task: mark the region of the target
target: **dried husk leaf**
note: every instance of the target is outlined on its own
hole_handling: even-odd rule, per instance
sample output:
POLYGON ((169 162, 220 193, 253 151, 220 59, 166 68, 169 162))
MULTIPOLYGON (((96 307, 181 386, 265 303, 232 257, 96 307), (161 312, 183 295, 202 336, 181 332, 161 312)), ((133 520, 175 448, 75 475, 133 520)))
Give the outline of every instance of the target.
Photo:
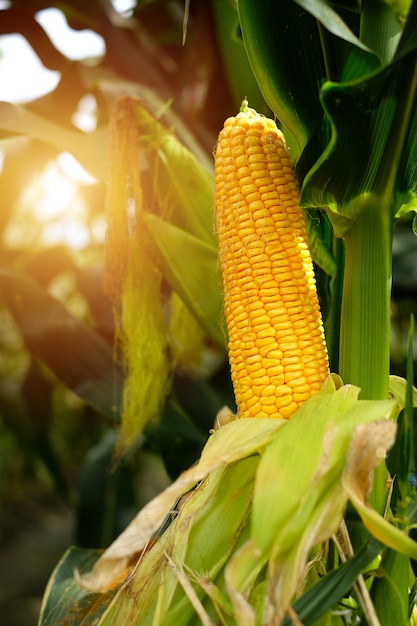
POLYGON ((103 590, 113 585, 114 581, 148 544, 161 526, 175 508, 176 503, 199 482, 216 469, 233 463, 254 454, 259 454, 271 440, 279 429, 287 423, 281 420, 262 419, 256 420, 256 428, 251 419, 241 419, 229 423, 215 431, 209 439, 197 464, 182 473, 179 478, 145 506, 123 532, 99 558, 89 576, 83 579, 82 584, 87 588, 97 591, 103 590))

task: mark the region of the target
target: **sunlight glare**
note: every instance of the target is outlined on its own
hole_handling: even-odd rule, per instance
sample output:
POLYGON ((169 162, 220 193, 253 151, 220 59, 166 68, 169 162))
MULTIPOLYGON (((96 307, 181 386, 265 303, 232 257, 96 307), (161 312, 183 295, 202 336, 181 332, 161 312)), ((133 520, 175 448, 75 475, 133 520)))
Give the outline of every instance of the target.
POLYGON ((133 14, 133 10, 136 4, 134 0, 111 0, 114 10, 125 17, 129 17, 133 14))
POLYGON ((34 177, 21 194, 15 213, 15 219, 10 222, 5 234, 6 243, 10 246, 35 245, 45 245, 49 246, 64 245, 76 250, 83 249, 92 244, 101 244, 104 239, 103 219, 95 219, 93 223, 89 223, 88 207, 80 192, 80 185, 91 184, 91 178, 86 182, 87 175, 69 153, 62 153, 55 160, 50 162, 41 173, 34 177))
POLYGON ((74 183, 60 174, 55 163, 51 162, 35 182, 24 189, 21 198, 22 204, 33 207, 33 213, 37 220, 47 220, 61 215, 65 210, 70 202, 73 202, 76 195, 76 189, 74 183))
POLYGON ((91 184, 97 181, 80 165, 80 163, 68 152, 62 152, 56 157, 56 161, 58 165, 60 170, 64 175, 68 177, 73 181, 84 184, 91 184))
POLYGON ((95 97, 91 94, 86 94, 79 101, 77 109, 72 117, 72 123, 78 128, 84 132, 93 132, 97 126, 97 102, 95 97))
POLYGON ((71 60, 83 60, 102 57, 105 53, 105 46, 104 39, 97 33, 89 29, 77 31, 69 27, 64 14, 58 8, 49 8, 39 11, 36 15, 36 20, 46 32, 54 45, 59 51, 71 60))
POLYGON ((45 68, 25 38, 19 34, 9 34, 0 37, 0 100, 19 103, 26 102, 44 95, 56 88, 60 78, 60 72, 52 71, 45 68))

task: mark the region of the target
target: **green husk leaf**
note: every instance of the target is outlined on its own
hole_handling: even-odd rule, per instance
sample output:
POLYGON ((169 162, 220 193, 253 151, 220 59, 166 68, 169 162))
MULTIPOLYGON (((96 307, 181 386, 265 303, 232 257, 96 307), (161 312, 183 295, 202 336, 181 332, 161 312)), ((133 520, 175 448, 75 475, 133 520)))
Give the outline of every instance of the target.
POLYGON ((225 573, 225 579, 227 592, 231 600, 233 608, 233 614, 237 624, 244 626, 254 626, 257 622, 256 612, 247 597, 246 590, 253 588, 256 578, 265 565, 267 560, 256 546, 254 540, 250 539, 237 551, 227 565, 225 573))
MULTIPOLYGON (((346 488, 342 483, 342 474, 349 467, 353 468, 360 451, 350 449, 355 461, 346 456, 355 427, 361 425, 366 433, 368 428, 377 433, 373 447, 369 446, 365 456, 368 460, 368 465, 364 471, 368 479, 379 459, 375 454, 377 446, 388 448, 392 445, 395 423, 383 418, 391 415, 396 405, 390 401, 369 402, 356 400, 360 389, 347 386, 336 391, 318 394, 303 405, 285 428, 279 432, 263 454, 256 477, 252 518, 253 538, 260 553, 269 555, 269 570, 266 615, 275 615, 282 619, 292 600, 312 546, 329 538, 336 530, 342 518, 348 495, 346 488), (270 481, 271 476, 280 477, 275 481, 270 481)), ((417 545, 398 531, 402 541, 409 540, 417 550, 417 545)), ((365 495, 361 490, 361 495, 366 498, 368 491, 368 482, 365 495)))
POLYGON ((287 424, 283 420, 261 419, 240 419, 231 422, 214 432, 206 443, 198 463, 181 474, 177 480, 143 508, 125 530, 106 551, 95 565, 91 574, 85 582, 88 587, 96 590, 103 589, 112 584, 113 580, 119 576, 134 555, 144 548, 175 506, 177 500, 207 476, 214 469, 237 462, 239 460, 261 452, 279 429, 287 424))
POLYGON ((140 147, 149 168, 143 172, 144 209, 152 214, 156 213, 165 217, 174 225, 184 230, 210 246, 215 247, 213 201, 213 171, 206 170, 201 163, 176 137, 173 129, 168 129, 159 121, 138 101, 133 100, 130 104, 134 109, 140 140, 140 147), (155 203, 159 208, 155 211, 155 203))
MULTIPOLYGON (((120 591, 100 621, 99 626, 114 624, 115 620, 128 624, 179 626, 188 624, 195 612, 187 586, 191 586, 197 598, 204 593, 197 580, 203 576, 213 580, 223 566, 247 520, 252 486, 259 457, 249 457, 236 464, 217 468, 191 493, 180 507, 176 519, 155 545, 140 561, 133 575, 120 591), (180 581, 185 577, 187 584, 180 581)), ((211 623, 206 612, 198 605, 205 624, 211 623)))
POLYGON ((258 473, 254 501, 253 531, 257 546, 264 551, 270 550, 277 540, 278 531, 287 550, 297 538, 302 529, 308 525, 309 518, 321 497, 323 492, 330 488, 335 480, 340 479, 340 458, 344 459, 348 448, 352 429, 357 424, 366 423, 390 414, 395 406, 392 401, 370 402, 357 400, 359 389, 352 386, 345 386, 336 391, 316 394, 299 409, 284 431, 276 436, 265 452, 258 473), (277 473, 281 479, 273 484, 268 477, 277 473), (288 503, 284 506, 276 507, 275 502, 288 503), (294 494, 303 498, 303 506, 294 494), (290 441, 296 441, 298 446, 291 446, 290 441), (299 458, 303 458, 303 465, 298 462, 299 458), (277 462, 281 466, 278 473, 277 462))
POLYGON ((213 202, 211 176, 185 147, 135 99, 126 96, 117 102, 111 119, 111 168, 107 203, 108 227, 106 242, 105 288, 114 305, 120 351, 127 373, 123 399, 121 447, 132 444, 148 423, 161 417, 175 367, 184 368, 184 360, 192 354, 192 366, 196 366, 204 350, 205 332, 220 345, 225 345, 220 325, 221 293, 216 281, 217 271, 217 255, 212 226, 213 202), (167 293, 166 281, 177 294, 167 293))
MULTIPOLYGON (((398 404, 399 410, 403 409, 406 403, 407 381, 403 378, 395 375, 391 375, 389 379, 389 391, 391 396, 395 399, 398 404)), ((417 390, 414 386, 412 392, 412 401, 413 407, 417 407, 417 390)))
POLYGON ((217 270, 217 248, 212 246, 170 223, 151 213, 146 213, 144 218, 155 245, 158 251, 160 264, 164 275, 172 287, 179 295, 209 336, 220 346, 224 346, 225 340, 221 324, 221 317, 223 300, 217 270))

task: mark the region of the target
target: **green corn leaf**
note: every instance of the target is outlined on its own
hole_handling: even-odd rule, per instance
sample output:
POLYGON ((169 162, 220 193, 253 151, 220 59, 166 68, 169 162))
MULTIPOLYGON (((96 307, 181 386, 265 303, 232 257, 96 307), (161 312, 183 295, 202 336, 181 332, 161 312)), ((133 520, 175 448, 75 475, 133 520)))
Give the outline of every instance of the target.
POLYGON ((106 180, 108 166, 108 129, 101 129, 87 135, 78 131, 70 131, 29 110, 23 106, 13 104, 5 102, 0 102, 0 128, 13 135, 23 135, 41 140, 52 145, 62 151, 69 151, 90 174, 99 180, 106 180))
POLYGON ((309 248, 314 262, 328 275, 335 278, 337 271, 337 267, 335 258, 333 254, 325 240, 325 232, 326 226, 317 215, 309 215, 309 219, 307 221, 307 228, 309 243, 309 248))
POLYGON ((211 246, 215 245, 214 229, 213 196, 214 185, 212 168, 207 170, 190 150, 178 140, 172 129, 167 128, 158 120, 138 101, 133 101, 138 126, 139 148, 143 153, 149 167, 143 174, 143 189, 144 199, 143 206, 146 211, 157 213, 168 218, 170 222, 211 246), (160 206, 155 211, 155 202, 160 206))
POLYGON ((385 0, 385 2, 391 6, 396 12, 400 17, 405 18, 407 17, 412 1, 413 0, 385 0))
POLYGON ((387 550, 383 557, 372 585, 371 596, 380 621, 381 626, 392 626, 392 624, 406 625, 408 621, 408 590, 410 575, 410 562, 409 558, 399 553, 392 550, 387 550))
POLYGON ((242 101, 245 96, 254 109, 263 114, 268 114, 269 110, 264 101, 250 66, 246 51, 242 39, 236 6, 228 0, 212 0, 213 11, 223 64, 227 75, 227 81, 231 90, 236 110, 239 110, 242 101))
POLYGON ((246 521, 255 471, 259 458, 251 457, 229 467, 216 470, 190 495, 181 508, 174 522, 148 554, 143 557, 134 574, 118 593, 108 610, 98 622, 99 626, 106 626, 114 623, 171 626, 186 626, 197 612, 203 624, 212 624, 199 600, 203 592, 198 584, 199 577, 214 578, 229 555, 246 521))
MULTIPOLYGON (((402 409, 397 417, 398 431, 396 441, 388 456, 387 463, 391 476, 395 478, 392 499, 392 508, 399 516, 407 518, 407 508, 415 506, 417 481, 417 430, 415 426, 417 417, 416 398, 417 393, 413 386, 414 372, 413 344, 414 340, 414 317, 411 315, 408 337, 407 370, 407 382, 402 379, 402 409)), ((414 523, 405 518, 404 524, 414 523)))
POLYGON ((384 0, 369 0, 362 6, 361 18, 360 34, 362 41, 372 48, 383 66, 391 62, 395 54, 402 31, 402 24, 395 10, 384 0))
POLYGON ((392 218, 416 207, 416 177, 415 173, 417 128, 417 119, 413 104, 417 86, 417 37, 413 22, 417 8, 411 11, 395 55, 391 63, 351 81, 324 83, 321 92, 321 101, 331 124, 332 134, 330 143, 304 180, 302 192, 302 203, 306 206, 327 206, 331 209, 329 215, 339 233, 344 230, 340 223, 340 217, 350 220, 355 218, 368 197, 374 193, 382 210, 390 212, 392 218), (356 158, 359 150, 361 159, 356 158))
MULTIPOLYGON (((413 459, 410 456, 410 440, 411 432, 410 432, 404 410, 403 409, 397 418, 398 432, 395 444, 388 454, 387 463, 387 467, 390 473, 395 479, 392 507, 393 505, 394 509, 398 498, 407 496, 409 490, 408 479, 410 472, 410 463, 413 459)), ((417 441, 413 441, 414 446, 417 441)))
MULTIPOLYGON (((302 182, 302 206, 331 207, 330 217, 338 234, 344 233, 360 207, 360 203, 353 204, 352 200, 366 193, 384 193, 389 202, 389 210, 398 215, 417 207, 415 183, 416 144, 415 117, 412 107, 416 86, 414 68, 416 64, 415 7, 411 7, 407 23, 395 53, 387 51, 393 28, 400 28, 394 12, 382 2, 378 6, 378 31, 382 41, 371 41, 378 50, 372 51, 359 36, 359 22, 355 12, 346 12, 347 23, 328 0, 303 0, 279 3, 266 2, 259 8, 247 0, 239 0, 239 12, 244 41, 254 72, 265 98, 287 131, 296 138, 298 150, 293 156, 297 163, 297 172, 302 182), (308 49, 302 49, 308 40, 308 49)), ((372 35, 375 31, 375 23, 364 7, 362 21, 372 35)))
POLYGON ((69 313, 62 303, 53 297, 35 281, 23 275, 3 267, 0 270, 0 287, 2 296, 17 324, 27 348, 50 368, 58 378, 87 403, 112 418, 118 416, 121 402, 122 374, 115 360, 112 346, 92 328, 69 313))
POLYGON ((368 52, 371 52, 367 46, 355 35, 340 15, 333 7, 335 3, 328 0, 295 0, 296 3, 302 7, 312 15, 331 33, 337 37, 347 42, 368 52))
MULTIPOLYGON (((347 561, 321 578, 318 582, 308 589, 298 598, 294 602, 292 607, 300 620, 305 626, 309 626, 316 622, 317 619, 333 606, 347 594, 360 573, 377 557, 383 545, 375 539, 371 538, 347 561)), ((284 619, 283 626, 291 626, 291 621, 288 617, 284 619)))
POLYGON ((293 147, 292 157, 297 166, 297 173, 301 181, 321 154, 329 139, 329 127, 320 100, 320 90, 325 80, 348 80, 365 74, 380 65, 377 56, 358 39, 359 18, 356 14, 358 8, 356 3, 348 3, 351 10, 345 15, 352 23, 347 24, 326 0, 313 0, 297 3, 292 0, 284 0, 279 3, 267 0, 260 5, 247 0, 239 0, 238 7, 243 38, 252 68, 264 97, 282 125, 289 145, 293 147))
MULTIPOLYGON (((363 482, 357 485, 358 497, 365 499, 369 489, 369 476, 380 459, 376 455, 376 449, 388 449, 392 446, 395 424, 389 420, 381 418, 390 416, 395 408, 394 403, 388 401, 372 402, 357 400, 359 390, 352 387, 343 387, 334 393, 328 392, 316 395, 303 405, 285 428, 279 432, 263 454, 256 477, 252 521, 254 541, 261 554, 269 554, 268 602, 270 611, 282 618, 291 603, 311 547, 327 538, 338 528, 348 497, 352 497, 342 480, 343 473, 353 474, 361 453, 361 448, 353 448, 351 443, 352 433, 360 426, 372 435, 373 447, 369 444, 366 451, 362 451, 369 465, 364 464, 363 482), (347 455, 349 449, 356 460, 347 455), (274 481, 270 480, 271 475, 278 478, 274 481)), ((417 551, 417 545, 397 529, 392 526, 397 545, 407 546, 407 550, 417 551)), ((386 522, 374 510, 379 523, 386 522)))
POLYGON ((321 131, 323 115, 318 96, 318 85, 322 82, 325 72, 321 49, 319 32, 316 22, 305 10, 288 0, 279 3, 269 0, 257 4, 251 0, 239 0, 238 7, 243 39, 252 69, 262 93, 266 101, 286 130, 295 139, 296 152, 293 156, 295 161, 308 142, 321 131))
POLYGON ((100 550, 89 550, 72 547, 64 554, 51 576, 44 596, 39 619, 39 626, 55 626, 59 624, 77 624, 85 626, 91 622, 89 616, 93 615, 96 620, 104 613, 117 590, 117 586, 106 593, 88 593, 82 588, 74 577, 74 569, 78 570, 81 576, 90 569, 100 554, 100 550))
POLYGON ((211 338, 220 346, 225 344, 221 323, 221 316, 223 300, 220 285, 220 280, 217 273, 217 249, 183 230, 153 214, 145 213, 144 219, 159 253, 163 273, 172 287, 176 291, 211 338))
POLYGON ((258 473, 254 501, 253 526, 254 536, 257 546, 262 550, 269 551, 277 540, 277 532, 281 533, 282 545, 288 549, 307 525, 312 512, 321 500, 324 492, 333 487, 335 480, 340 480, 342 468, 340 460, 345 458, 350 441, 352 429, 355 425, 369 422, 390 414, 394 407, 392 401, 370 402, 357 400, 359 389, 352 387, 343 387, 335 392, 317 394, 304 404, 282 432, 278 434, 264 453, 258 473), (267 478, 272 475, 280 476, 278 481, 272 482, 267 478), (291 446, 290 441, 296 441, 298 446, 291 446), (298 463, 298 458, 303 458, 303 464, 298 463), (298 494, 302 501, 296 498, 294 494, 298 494))

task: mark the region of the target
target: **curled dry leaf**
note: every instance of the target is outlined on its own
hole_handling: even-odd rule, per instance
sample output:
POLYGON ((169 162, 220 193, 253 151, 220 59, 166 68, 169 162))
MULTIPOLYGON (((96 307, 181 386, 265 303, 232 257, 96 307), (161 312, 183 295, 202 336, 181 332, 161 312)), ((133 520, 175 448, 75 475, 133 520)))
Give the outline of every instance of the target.
POLYGON ((285 422, 281 420, 260 419, 256 420, 256 429, 251 418, 232 421, 214 432, 210 437, 197 464, 183 472, 177 480, 146 505, 141 510, 125 530, 98 559, 89 575, 79 581, 85 588, 94 591, 105 591, 130 572, 140 556, 152 542, 157 532, 175 511, 178 510, 177 503, 181 506, 181 499, 213 470, 262 451, 285 422))
POLYGON ((350 497, 355 501, 359 501, 365 504, 372 484, 372 474, 377 465, 385 458, 388 451, 393 445, 395 441, 396 429, 396 423, 388 419, 384 419, 378 421, 367 423, 357 425, 354 429, 348 451, 342 480, 345 488, 348 492, 350 497))
POLYGON ((411 539, 408 535, 382 517, 376 510, 367 505, 366 501, 371 486, 372 472, 385 456, 387 451, 394 445, 397 427, 396 423, 388 419, 358 425, 354 430, 348 451, 345 467, 342 478, 342 484, 348 496, 360 515, 364 524, 372 535, 387 546, 414 559, 417 559, 417 543, 411 539))

